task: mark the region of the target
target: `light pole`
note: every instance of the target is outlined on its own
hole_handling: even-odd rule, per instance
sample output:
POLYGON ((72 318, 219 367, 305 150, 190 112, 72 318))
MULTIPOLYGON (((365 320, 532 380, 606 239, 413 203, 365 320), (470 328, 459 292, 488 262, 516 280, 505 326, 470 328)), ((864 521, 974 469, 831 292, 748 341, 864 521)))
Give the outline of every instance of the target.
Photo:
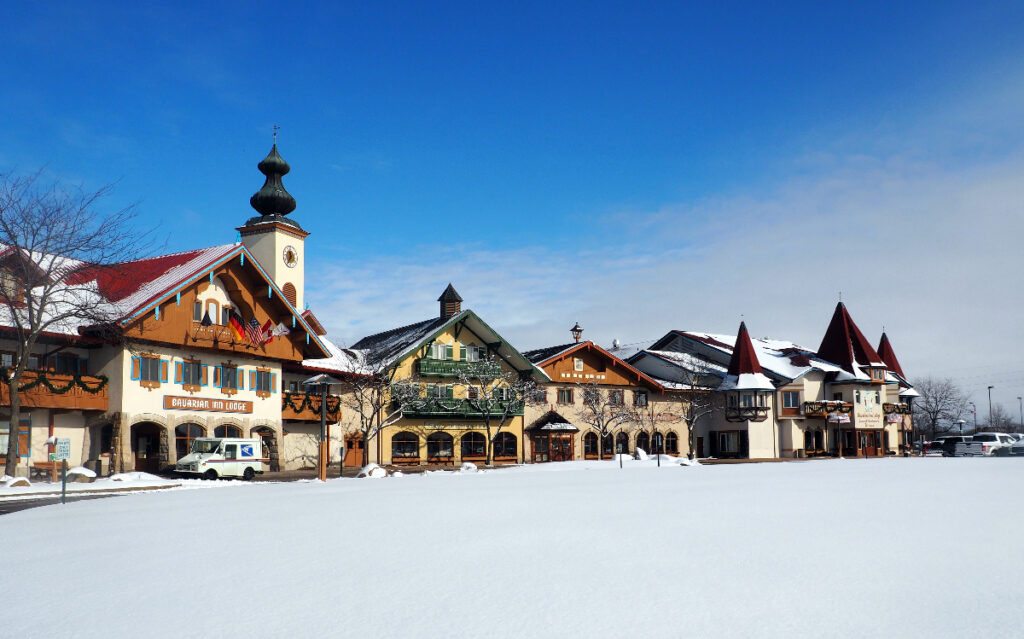
POLYGON ((959 425, 959 430, 961 436, 963 433, 963 426, 966 422, 967 421, 961 419, 954 422, 959 425))
POLYGON ((1020 412, 1020 417, 1019 428, 1020 432, 1024 432, 1024 398, 1018 396, 1017 398, 1019 402, 1020 412))
POLYGON ((990 430, 993 428, 992 419, 992 409, 991 392, 994 387, 995 386, 989 385, 988 388, 989 413, 988 425, 990 430))
POLYGON ((327 440, 326 422, 327 404, 327 395, 330 384, 339 382, 326 374, 322 374, 313 377, 303 382, 302 386, 308 389, 307 394, 314 390, 319 390, 320 400, 320 418, 321 424, 318 451, 318 479, 326 482, 329 451, 329 444, 327 440))

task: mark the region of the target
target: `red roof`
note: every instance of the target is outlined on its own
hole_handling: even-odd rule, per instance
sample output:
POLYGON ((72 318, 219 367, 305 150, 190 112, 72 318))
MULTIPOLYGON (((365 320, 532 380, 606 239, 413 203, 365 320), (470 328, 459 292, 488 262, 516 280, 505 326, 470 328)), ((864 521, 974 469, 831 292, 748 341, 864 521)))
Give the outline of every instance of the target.
POLYGON ((108 301, 117 302, 138 291, 142 284, 153 281, 173 268, 182 266, 203 253, 206 248, 190 251, 106 266, 87 267, 79 270, 67 278, 70 285, 81 284, 95 279, 100 292, 108 301))
POLYGON ((893 371, 901 377, 906 378, 886 334, 883 331, 877 352, 889 370, 893 371))
POLYGON ((817 352, 818 357, 841 367, 848 372, 856 375, 858 366, 872 365, 881 366, 885 364, 877 353, 870 345, 862 333, 853 321, 844 304, 839 302, 817 352))
POLYGON ((731 355, 730 361, 727 373, 738 377, 742 374, 759 374, 763 372, 744 322, 741 322, 737 336, 735 346, 731 355))

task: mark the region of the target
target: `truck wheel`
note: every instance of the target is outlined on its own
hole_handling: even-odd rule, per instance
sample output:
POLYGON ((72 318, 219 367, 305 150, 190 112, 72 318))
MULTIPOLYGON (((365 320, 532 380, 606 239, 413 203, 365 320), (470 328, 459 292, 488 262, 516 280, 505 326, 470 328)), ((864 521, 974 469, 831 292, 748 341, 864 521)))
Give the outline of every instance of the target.
POLYGON ((244 481, 250 481, 254 478, 255 474, 254 470, 250 467, 246 467, 244 471, 242 477, 244 481))
POLYGON ((213 469, 208 469, 203 475, 204 479, 210 480, 214 480, 218 479, 217 472, 213 469))

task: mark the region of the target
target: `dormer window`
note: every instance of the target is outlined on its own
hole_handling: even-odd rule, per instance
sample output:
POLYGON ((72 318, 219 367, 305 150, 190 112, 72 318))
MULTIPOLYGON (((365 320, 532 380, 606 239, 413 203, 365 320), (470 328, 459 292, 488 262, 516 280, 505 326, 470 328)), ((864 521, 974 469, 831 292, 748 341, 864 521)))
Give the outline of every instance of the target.
POLYGON ((582 358, 573 358, 574 371, 578 372, 582 372, 584 369, 584 363, 582 358))
POLYGON ((872 381, 879 382, 885 382, 885 368, 870 368, 869 371, 872 381))
POLYGON ((430 352, 430 358, 438 360, 451 360, 453 355, 453 349, 452 345, 448 345, 441 343, 435 343, 431 345, 430 352))

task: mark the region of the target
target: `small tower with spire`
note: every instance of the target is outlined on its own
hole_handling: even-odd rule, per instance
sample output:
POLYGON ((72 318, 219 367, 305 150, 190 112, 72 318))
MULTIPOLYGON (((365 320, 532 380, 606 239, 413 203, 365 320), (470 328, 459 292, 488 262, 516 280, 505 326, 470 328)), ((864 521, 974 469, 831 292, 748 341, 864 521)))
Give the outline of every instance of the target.
POLYGON ((446 288, 438 299, 440 306, 440 318, 447 319, 461 312, 461 303, 463 299, 454 288, 450 282, 446 288))
POLYGON ((296 201, 283 186, 283 178, 291 169, 279 153, 276 144, 277 131, 275 125, 274 142, 269 154, 256 166, 265 177, 265 183, 250 199, 250 205, 259 215, 250 218, 238 229, 242 243, 246 246, 293 306, 301 311, 304 303, 304 241, 309 234, 294 219, 286 217, 296 209, 296 201))

